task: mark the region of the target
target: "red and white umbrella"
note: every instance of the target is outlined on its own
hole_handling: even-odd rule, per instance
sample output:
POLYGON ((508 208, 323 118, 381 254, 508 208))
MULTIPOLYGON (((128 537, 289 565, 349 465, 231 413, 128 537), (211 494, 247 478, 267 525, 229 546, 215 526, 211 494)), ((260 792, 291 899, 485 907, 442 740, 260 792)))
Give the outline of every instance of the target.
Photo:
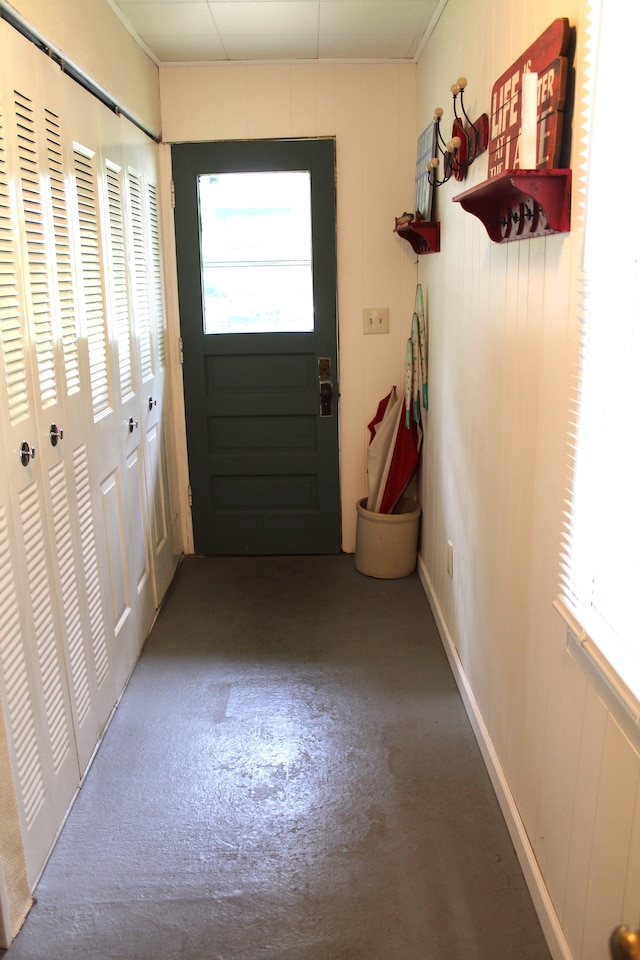
POLYGON ((416 305, 412 320, 411 336, 408 340, 406 350, 404 403, 399 402, 395 386, 380 402, 374 417, 368 426, 371 436, 367 457, 368 480, 367 510, 380 513, 392 513, 405 490, 419 462, 423 435, 421 406, 427 409, 427 334, 422 289, 418 284, 416 295, 416 305))

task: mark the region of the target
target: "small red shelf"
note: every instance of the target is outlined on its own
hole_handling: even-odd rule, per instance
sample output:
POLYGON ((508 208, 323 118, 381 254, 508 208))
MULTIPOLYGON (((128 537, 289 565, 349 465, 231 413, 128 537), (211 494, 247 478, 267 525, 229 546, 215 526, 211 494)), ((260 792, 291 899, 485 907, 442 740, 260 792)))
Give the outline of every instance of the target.
POLYGON ((409 242, 417 255, 440 252, 440 221, 428 221, 414 218, 414 220, 397 222, 394 230, 398 235, 409 242))
POLYGON ((569 231, 571 208, 571 169, 509 170, 454 197, 453 202, 459 202, 464 209, 478 218, 484 225, 490 238, 495 242, 507 242, 569 231))

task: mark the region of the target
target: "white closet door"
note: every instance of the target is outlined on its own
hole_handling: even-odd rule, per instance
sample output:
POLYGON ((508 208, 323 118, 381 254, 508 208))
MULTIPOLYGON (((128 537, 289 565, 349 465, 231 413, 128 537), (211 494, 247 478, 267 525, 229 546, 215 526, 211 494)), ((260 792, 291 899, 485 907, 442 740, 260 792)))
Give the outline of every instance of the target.
POLYGON ((28 317, 35 349, 31 357, 37 368, 36 411, 53 559, 52 566, 63 636, 77 750, 82 772, 86 768, 114 702, 115 689, 109 666, 102 599, 99 592, 97 564, 95 558, 93 513, 89 508, 86 470, 88 431, 84 388, 79 362, 79 327, 77 301, 74 291, 69 220, 66 208, 63 130, 64 94, 61 70, 39 56, 35 60, 39 81, 28 101, 26 92, 16 96, 16 124, 18 131, 18 201, 23 220, 23 261, 26 265, 28 317), (81 556, 87 563, 77 563, 81 556))
POLYGON ((162 262, 160 207, 158 195, 157 167, 154 167, 153 175, 149 174, 147 180, 147 194, 149 258, 151 293, 151 319, 156 362, 153 398, 150 391, 146 423, 146 430, 152 507, 151 530, 156 593, 158 601, 164 596, 172 577, 176 562, 171 538, 173 511, 171 504, 171 489, 168 456, 168 439, 171 435, 171 410, 166 345, 166 309, 164 293, 164 274, 162 262))
MULTIPOLYGON (((0 410, 5 455, 0 486, 0 549, 2 568, 0 579, 0 606, 3 707, 9 734, 29 878, 34 882, 77 787, 79 772, 66 676, 65 661, 52 569, 35 396, 42 388, 34 383, 28 356, 34 351, 26 318, 25 287, 30 280, 20 273, 21 251, 15 193, 12 189, 12 172, 19 167, 15 153, 14 88, 6 86, 0 90, 0 410)), ((44 384, 47 361, 44 346, 39 354, 44 384)))
POLYGON ((156 607, 166 590, 175 567, 171 538, 171 517, 166 449, 164 434, 165 423, 169 416, 169 408, 166 402, 166 322, 157 182, 157 160, 145 144, 139 144, 133 155, 134 164, 130 164, 127 175, 129 232, 132 253, 131 270, 135 293, 135 317, 136 339, 139 346, 137 357, 141 385, 151 548, 152 567, 156 607))
POLYGON ((108 629, 112 643, 117 686, 120 690, 132 670, 153 617, 153 595, 148 540, 144 464, 141 442, 140 401, 134 367, 131 363, 130 314, 131 305, 122 268, 122 221, 123 192, 122 119, 106 112, 78 88, 70 91, 69 111, 73 119, 73 138, 71 167, 72 205, 78 269, 81 275, 81 310, 87 346, 88 391, 90 426, 90 464, 99 506, 104 577, 107 581, 108 607, 108 629), (110 158, 102 149, 101 140, 112 145, 110 158))
POLYGON ((98 555, 96 501, 92 493, 89 465, 90 423, 87 408, 87 387, 86 366, 81 365, 81 330, 77 275, 74 265, 68 175, 71 142, 68 130, 69 122, 65 88, 71 83, 50 60, 38 57, 40 96, 43 111, 44 143, 42 162, 46 173, 48 192, 49 238, 52 267, 52 282, 57 334, 56 356, 61 398, 60 423, 43 416, 43 430, 49 430, 49 447, 58 453, 58 461, 52 455, 49 477, 55 547, 58 558, 64 557, 64 567, 60 562, 60 597, 67 631, 73 682, 74 702, 79 703, 87 691, 92 708, 81 723, 78 716, 77 733, 80 742, 81 767, 83 771, 110 714, 118 693, 112 667, 113 651, 109 650, 106 611, 106 590, 102 587, 98 555), (55 501, 56 484, 61 486, 63 471, 66 479, 67 505, 55 501), (53 426, 58 426, 57 439, 53 426), (82 627, 81 636, 75 625, 82 627))
POLYGON ((171 540, 165 443, 162 434, 165 405, 164 307, 155 172, 157 147, 127 121, 108 110, 4 22, 0 22, 0 438, 4 452, 0 460, 0 699, 16 790, 29 882, 34 885, 106 722, 133 667, 175 566, 171 540))
POLYGON ((79 327, 74 293, 70 235, 66 203, 62 117, 64 106, 63 80, 60 70, 40 56, 28 41, 18 37, 14 45, 19 54, 11 67, 13 95, 16 194, 21 231, 26 313, 25 320, 32 346, 30 353, 35 385, 34 396, 40 466, 42 470, 50 546, 50 569, 56 595, 74 727, 75 744, 82 772, 86 768, 114 702, 115 690, 109 667, 102 599, 96 589, 98 573, 95 559, 91 565, 93 516, 87 509, 86 453, 88 430, 82 378, 79 363, 79 327), (77 563, 78 556, 85 556, 88 565, 77 563))

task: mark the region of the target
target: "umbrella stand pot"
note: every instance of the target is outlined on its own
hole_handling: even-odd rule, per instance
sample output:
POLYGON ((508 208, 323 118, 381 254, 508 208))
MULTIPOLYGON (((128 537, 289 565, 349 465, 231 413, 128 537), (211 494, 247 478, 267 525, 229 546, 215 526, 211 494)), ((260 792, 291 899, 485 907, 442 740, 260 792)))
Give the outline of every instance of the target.
POLYGON ((416 568, 419 527, 421 508, 420 503, 404 498, 400 499, 394 513, 378 513, 366 509, 367 497, 357 501, 357 517, 355 567, 358 572, 371 577, 382 579, 393 579, 405 577, 413 573, 416 568))

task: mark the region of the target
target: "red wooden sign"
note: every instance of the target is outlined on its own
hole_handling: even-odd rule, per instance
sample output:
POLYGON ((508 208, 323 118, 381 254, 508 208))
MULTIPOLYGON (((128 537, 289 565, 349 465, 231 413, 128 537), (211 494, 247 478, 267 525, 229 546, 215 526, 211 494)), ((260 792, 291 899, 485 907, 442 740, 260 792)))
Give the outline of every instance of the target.
POLYGON ((489 141, 488 175, 490 179, 501 174, 506 170, 519 168, 519 145, 521 129, 522 75, 526 72, 537 72, 537 122, 536 169, 554 168, 558 164, 562 138, 562 126, 568 70, 567 51, 570 33, 568 18, 557 18, 545 31, 495 83, 492 90, 489 141))

